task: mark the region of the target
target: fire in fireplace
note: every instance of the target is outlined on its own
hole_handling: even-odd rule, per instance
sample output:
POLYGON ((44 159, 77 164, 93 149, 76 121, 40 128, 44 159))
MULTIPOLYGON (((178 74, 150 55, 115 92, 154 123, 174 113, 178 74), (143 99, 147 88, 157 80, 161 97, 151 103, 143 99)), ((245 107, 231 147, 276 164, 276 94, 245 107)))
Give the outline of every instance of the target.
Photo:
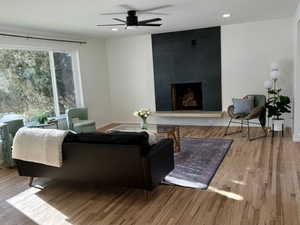
POLYGON ((203 109, 202 98, 202 85, 201 81, 196 83, 187 83, 173 84, 171 85, 172 95, 172 109, 175 110, 201 110, 203 109))

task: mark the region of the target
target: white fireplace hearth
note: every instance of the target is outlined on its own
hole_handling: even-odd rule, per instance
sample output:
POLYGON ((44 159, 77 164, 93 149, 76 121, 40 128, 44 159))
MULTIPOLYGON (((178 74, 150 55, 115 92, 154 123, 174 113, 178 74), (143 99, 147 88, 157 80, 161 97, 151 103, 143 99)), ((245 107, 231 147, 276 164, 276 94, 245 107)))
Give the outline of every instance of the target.
POLYGON ((160 117, 177 118, 222 118, 224 114, 224 112, 220 111, 208 111, 188 110, 184 110, 182 111, 158 111, 153 113, 152 116, 155 117, 160 117))

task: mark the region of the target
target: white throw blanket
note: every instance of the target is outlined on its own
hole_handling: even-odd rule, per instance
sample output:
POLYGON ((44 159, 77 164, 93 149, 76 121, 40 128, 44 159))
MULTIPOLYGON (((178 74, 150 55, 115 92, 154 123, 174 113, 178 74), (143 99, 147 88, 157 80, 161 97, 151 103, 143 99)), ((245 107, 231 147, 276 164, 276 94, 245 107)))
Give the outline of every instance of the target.
POLYGON ((56 167, 62 167, 62 144, 64 139, 68 132, 68 131, 52 129, 27 128, 22 128, 18 130, 15 136, 13 143, 12 158, 15 159, 43 164, 56 167))
POLYGON ((147 133, 148 133, 148 137, 149 135, 148 141, 149 145, 153 145, 158 143, 161 139, 162 138, 158 136, 153 132, 146 130, 142 130, 147 133))

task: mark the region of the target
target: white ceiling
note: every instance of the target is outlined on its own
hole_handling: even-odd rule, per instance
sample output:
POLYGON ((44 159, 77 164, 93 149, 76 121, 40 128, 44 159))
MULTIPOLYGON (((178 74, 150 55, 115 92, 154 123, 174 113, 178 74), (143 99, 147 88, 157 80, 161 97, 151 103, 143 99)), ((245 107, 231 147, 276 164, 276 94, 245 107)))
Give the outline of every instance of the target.
MULTIPOLYGON (((294 15, 299 0, 151 0, 67 0, 28 0, 24 1, 16 0, 1 0, 0 15, 0 26, 13 28, 34 30, 44 32, 57 32, 63 34, 69 34, 81 36, 111 36, 125 34, 148 33, 146 32, 156 33, 205 27, 221 25, 290 17, 294 15), (123 30, 116 32, 111 31, 111 28, 102 28, 94 26, 97 24, 114 23, 111 17, 116 17, 124 19, 126 15, 110 16, 104 16, 99 13, 120 11, 119 4, 125 4, 133 6, 139 9, 149 8, 162 5, 171 4, 172 7, 156 11, 169 14, 161 16, 163 25, 158 28, 143 28, 136 30, 123 30), (220 16, 224 13, 231 13, 232 17, 228 19, 224 19, 220 16)), ((148 19, 158 16, 145 15, 141 15, 139 19, 148 19)))

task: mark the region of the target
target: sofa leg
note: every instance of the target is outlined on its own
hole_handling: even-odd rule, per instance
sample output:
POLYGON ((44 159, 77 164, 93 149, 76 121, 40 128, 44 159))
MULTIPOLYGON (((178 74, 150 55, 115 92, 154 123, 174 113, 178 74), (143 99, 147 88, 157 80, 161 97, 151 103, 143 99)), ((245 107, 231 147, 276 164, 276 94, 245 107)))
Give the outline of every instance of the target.
POLYGON ((32 186, 34 178, 35 177, 29 177, 29 187, 33 187, 33 184, 32 186))
POLYGON ((150 200, 152 195, 152 191, 144 190, 144 196, 146 201, 149 201, 150 200))

